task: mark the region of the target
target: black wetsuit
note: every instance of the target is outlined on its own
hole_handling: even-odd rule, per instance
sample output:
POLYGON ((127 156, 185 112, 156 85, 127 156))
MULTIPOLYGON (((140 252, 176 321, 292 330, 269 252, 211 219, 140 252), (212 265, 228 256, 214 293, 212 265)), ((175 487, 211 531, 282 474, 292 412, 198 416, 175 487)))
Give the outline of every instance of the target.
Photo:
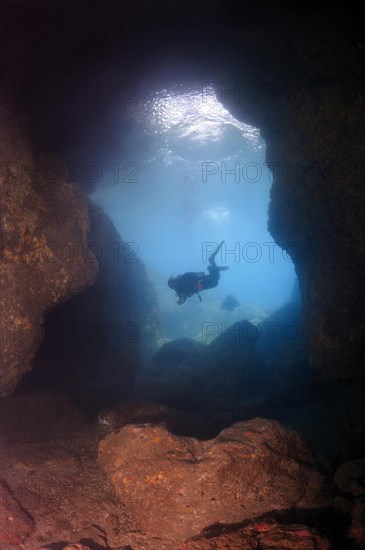
POLYGON ((220 278, 220 273, 218 267, 217 267, 213 257, 210 261, 211 264, 208 268, 209 274, 193 272, 187 272, 184 274, 176 277, 176 282, 175 291, 179 298, 179 303, 184 303, 187 297, 191 297, 193 294, 198 293, 202 290, 205 290, 216 287, 220 278))

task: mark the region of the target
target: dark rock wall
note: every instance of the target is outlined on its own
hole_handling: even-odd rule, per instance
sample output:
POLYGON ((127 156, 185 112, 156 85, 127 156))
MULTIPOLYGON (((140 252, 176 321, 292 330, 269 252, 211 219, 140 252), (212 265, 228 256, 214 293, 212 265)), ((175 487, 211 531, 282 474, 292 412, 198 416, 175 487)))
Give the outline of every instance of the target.
POLYGON ((46 310, 62 302, 93 283, 98 267, 98 263, 92 252, 87 250, 90 221, 86 199, 73 185, 61 182, 58 186, 50 186, 38 169, 36 156, 25 128, 8 110, 0 108, 0 135, 2 160, 0 177, 1 195, 1 341, 1 366, 0 393, 5 395, 12 391, 21 377, 30 367, 30 363, 43 336, 42 329, 43 316, 46 310), (73 257, 68 254, 69 245, 75 250, 73 257))
POLYGON ((304 300, 304 324, 308 340, 311 364, 319 370, 324 379, 350 378, 360 376, 364 349, 364 324, 363 319, 364 285, 363 223, 365 196, 362 184, 364 180, 364 165, 360 148, 353 144, 361 144, 361 135, 364 122, 363 99, 356 90, 350 91, 334 85, 296 89, 284 111, 286 123, 274 133, 270 131, 270 137, 267 141, 267 161, 278 164, 271 193, 271 202, 269 212, 269 228, 276 241, 293 256, 304 300))
POLYGON ((45 337, 35 357, 33 371, 23 380, 24 387, 39 386, 62 390, 83 401, 94 399, 100 404, 121 400, 129 394, 141 361, 155 347, 159 332, 156 311, 156 304, 152 285, 149 281, 144 265, 131 245, 121 240, 112 223, 99 206, 89 201, 90 230, 88 238, 88 258, 91 263, 97 262, 99 267, 94 284, 84 291, 78 293, 60 306, 49 312, 45 320, 45 337))
POLYGON ((281 3, 267 6, 261 17, 247 22, 240 38, 242 52, 248 49, 256 52, 256 57, 243 55, 241 65, 238 57, 224 71, 229 82, 238 80, 243 84, 240 96, 225 95, 224 99, 231 112, 239 119, 251 122, 260 128, 267 145, 266 159, 273 175, 269 216, 269 229, 277 243, 287 250, 294 260, 303 299, 304 329, 307 335, 311 365, 319 371, 322 379, 350 379, 362 376, 364 352, 364 213, 365 209, 364 174, 364 142, 362 134, 364 125, 363 48, 356 22, 356 11, 332 5, 290 9, 281 3))

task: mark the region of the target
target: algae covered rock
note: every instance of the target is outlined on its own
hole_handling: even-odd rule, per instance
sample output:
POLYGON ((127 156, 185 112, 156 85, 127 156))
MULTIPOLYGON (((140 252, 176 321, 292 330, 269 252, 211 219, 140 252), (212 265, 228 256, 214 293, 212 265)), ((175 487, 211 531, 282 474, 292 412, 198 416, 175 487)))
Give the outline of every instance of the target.
POLYGON ((302 438, 276 422, 257 418, 249 421, 237 423, 221 432, 214 440, 202 441, 189 437, 176 437, 161 426, 151 425, 128 425, 105 437, 99 444, 99 461, 115 487, 117 495, 127 508, 139 529, 150 536, 169 538, 179 541, 198 534, 205 528, 215 523, 234 523, 257 517, 266 512, 291 508, 306 509, 325 506, 331 503, 326 484, 327 469, 313 453, 302 438))
POLYGON ((43 337, 42 325, 45 312, 93 283, 98 267, 97 259, 88 246, 88 237, 90 222, 87 201, 74 185, 65 181, 49 182, 45 170, 40 170, 32 145, 21 122, 3 108, 0 112, 0 134, 2 157, 0 180, 2 207, 1 297, 0 306, 2 346, 2 365, 0 381, 0 391, 3 396, 12 391, 24 373, 30 369, 31 361, 43 337))
POLYGON ((122 240, 111 221, 99 205, 88 199, 88 212, 90 220, 88 243, 97 258, 99 268, 93 285, 68 300, 48 313, 45 319, 45 338, 34 359, 34 368, 26 382, 34 385, 45 385, 54 389, 61 389, 80 399, 92 399, 102 403, 119 401, 129 395, 142 358, 147 349, 154 345, 158 336, 158 324, 156 315, 153 288, 148 278, 145 267, 132 245, 122 240))

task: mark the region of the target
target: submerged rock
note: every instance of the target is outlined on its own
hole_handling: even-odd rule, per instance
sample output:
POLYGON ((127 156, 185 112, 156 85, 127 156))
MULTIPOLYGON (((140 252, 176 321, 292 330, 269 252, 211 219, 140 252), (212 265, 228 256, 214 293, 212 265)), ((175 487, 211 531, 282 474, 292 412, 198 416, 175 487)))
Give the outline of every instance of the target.
POLYGON ((129 425, 107 436, 99 443, 99 461, 114 485, 117 494, 132 516, 139 529, 148 535, 180 541, 198 534, 214 523, 235 523, 260 516, 266 512, 291 508, 320 508, 331 503, 326 486, 326 468, 299 436, 276 422, 257 418, 251 421, 238 423, 224 430, 214 439, 203 442, 193 438, 174 436, 161 426, 143 425, 129 425))
POLYGON ((225 309, 229 311, 233 311, 235 308, 240 306, 240 304, 236 298, 230 294, 226 296, 226 297, 222 303, 221 306, 222 309, 225 309))
POLYGON ((343 380, 363 377, 363 346, 364 334, 362 297, 364 293, 363 218, 365 196, 362 184, 364 172, 362 147, 354 147, 351 143, 357 143, 364 124, 363 93, 352 81, 339 86, 330 78, 319 86, 313 85, 303 87, 293 83, 285 102, 276 104, 276 121, 286 120, 285 129, 281 122, 268 133, 266 159, 268 163, 273 162, 282 167, 273 176, 269 214, 268 228, 276 243, 286 249, 294 263, 303 299, 303 324, 309 351, 310 362, 323 380, 343 380), (285 171, 289 165, 295 169, 285 171))
POLYGON ((150 401, 154 401, 185 410, 202 410, 205 402, 213 400, 224 400, 228 403, 237 403, 244 395, 262 393, 265 383, 263 376, 255 356, 255 327, 246 320, 224 329, 208 346, 187 338, 181 338, 164 345, 153 357, 151 363, 146 365, 140 372, 135 385, 135 397, 150 401))
POLYGON ((175 367, 184 361, 187 362, 198 352, 204 350, 206 346, 194 340, 184 337, 178 338, 166 343, 156 352, 151 361, 155 368, 159 366, 164 367, 175 367))
POLYGON ((21 122, 1 107, 0 116, 0 141, 2 157, 2 168, 0 172, 0 185, 2 209, 1 294, 0 310, 2 342, 2 366, 0 378, 0 393, 5 396, 12 391, 24 373, 30 369, 31 361, 43 337, 42 323, 46 310, 64 301, 93 283, 98 267, 98 262, 92 250, 88 250, 88 237, 90 222, 86 198, 71 183, 48 181, 37 163, 33 147, 21 122))
POLYGON ((89 200, 88 211, 90 219, 90 229, 88 237, 89 246, 98 258, 99 269, 93 285, 85 291, 81 292, 48 313, 45 320, 45 338, 35 357, 33 370, 24 382, 25 386, 43 386, 65 391, 79 399, 93 399, 103 403, 119 401, 129 395, 144 352, 156 343, 158 328, 153 290, 143 263, 130 243, 124 242, 118 234, 112 222, 99 206, 89 200))

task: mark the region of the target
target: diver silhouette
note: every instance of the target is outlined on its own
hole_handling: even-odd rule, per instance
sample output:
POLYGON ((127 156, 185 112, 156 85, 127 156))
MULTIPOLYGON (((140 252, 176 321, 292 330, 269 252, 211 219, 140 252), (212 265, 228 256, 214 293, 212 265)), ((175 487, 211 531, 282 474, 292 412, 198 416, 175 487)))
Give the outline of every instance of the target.
POLYGON ((208 260, 210 264, 208 267, 209 274, 208 275, 203 272, 187 272, 182 275, 172 276, 168 279, 168 286, 175 291, 179 299, 176 304, 180 305, 184 303, 188 297, 197 294, 201 302, 201 298, 199 292, 205 290, 216 287, 220 278, 220 271, 227 270, 229 266, 216 266, 215 257, 219 251, 224 242, 223 240, 211 255, 208 260))

